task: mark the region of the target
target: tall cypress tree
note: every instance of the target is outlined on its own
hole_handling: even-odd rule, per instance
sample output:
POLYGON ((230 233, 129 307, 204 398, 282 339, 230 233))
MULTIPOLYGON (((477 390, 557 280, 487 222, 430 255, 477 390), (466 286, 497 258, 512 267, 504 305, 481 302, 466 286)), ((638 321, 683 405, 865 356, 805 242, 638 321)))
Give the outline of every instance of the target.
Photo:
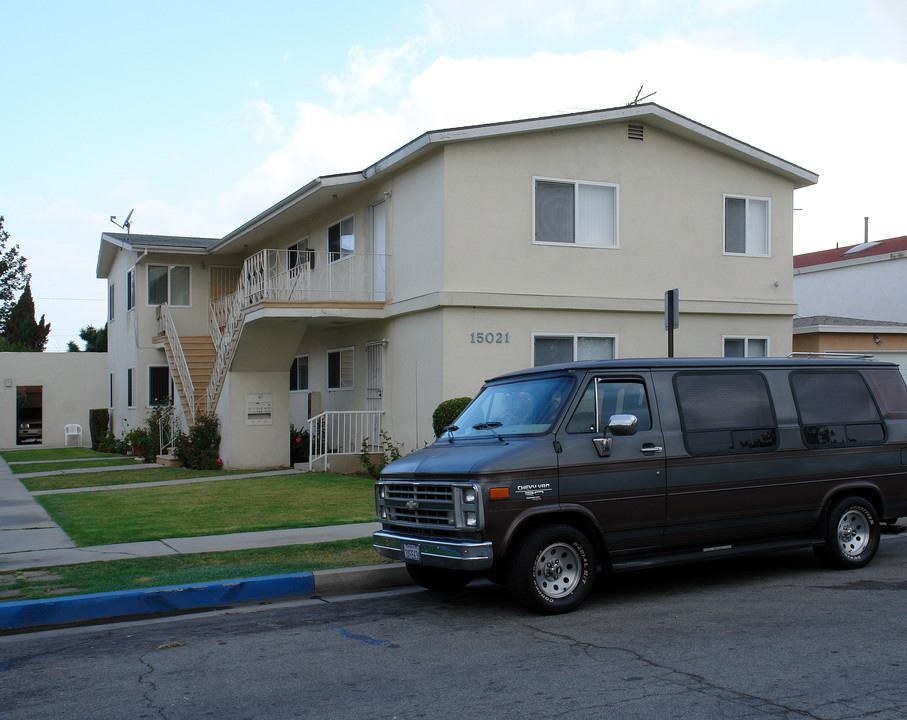
POLYGON ((7 248, 7 242, 10 236, 3 227, 4 217, 0 215, 0 332, 4 332, 9 315, 14 305, 15 294, 29 282, 30 276, 26 269, 26 259, 21 255, 18 244, 7 248))
POLYGON ((45 323, 45 315, 41 316, 40 322, 36 322, 34 301, 30 288, 30 282, 26 282, 25 288, 18 301, 12 309, 6 321, 3 337, 11 349, 20 348, 24 350, 42 352, 45 348, 51 327, 50 323, 45 323))

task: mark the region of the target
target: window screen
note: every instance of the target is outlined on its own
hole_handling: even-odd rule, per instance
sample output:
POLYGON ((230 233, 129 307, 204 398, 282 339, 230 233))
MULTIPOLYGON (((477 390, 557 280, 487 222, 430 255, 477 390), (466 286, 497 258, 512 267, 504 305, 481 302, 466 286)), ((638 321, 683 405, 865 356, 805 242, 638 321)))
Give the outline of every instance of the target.
POLYGON ((328 367, 328 389, 349 389, 353 387, 353 368, 354 352, 353 347, 341 350, 329 351, 327 355, 328 367))
POLYGON ((152 406, 164 403, 171 398, 171 388, 169 368, 165 366, 149 366, 149 390, 148 405, 152 406))
POLYGON ((675 380, 675 391, 680 411, 685 443, 690 454, 697 455, 771 451, 777 444, 777 433, 773 410, 764 377, 757 373, 691 373, 676 375, 675 380))
POLYGON ((858 372, 851 371, 829 372, 792 372, 790 381, 797 406, 805 444, 812 447, 830 447, 884 442, 885 434, 879 413, 866 382, 858 372))

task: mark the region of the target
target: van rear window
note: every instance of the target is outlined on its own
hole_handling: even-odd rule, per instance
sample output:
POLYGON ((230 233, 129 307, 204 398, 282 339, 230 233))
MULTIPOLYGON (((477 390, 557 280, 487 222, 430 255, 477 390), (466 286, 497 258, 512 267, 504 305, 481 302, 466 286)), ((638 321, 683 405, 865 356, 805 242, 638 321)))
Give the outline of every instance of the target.
POLYGON ((706 455, 772 451, 777 445, 776 421, 764 377, 758 373, 737 372, 733 373, 682 373, 675 376, 675 392, 680 412, 685 444, 690 455, 706 455))
POLYGON ((830 447, 884 443, 885 431, 878 408, 862 375, 854 371, 804 371, 791 374, 790 381, 798 411, 804 443, 811 447, 830 447))
POLYGON ((865 370, 864 372, 879 403, 884 417, 894 419, 907 419, 907 387, 899 370, 894 367, 883 367, 865 370))

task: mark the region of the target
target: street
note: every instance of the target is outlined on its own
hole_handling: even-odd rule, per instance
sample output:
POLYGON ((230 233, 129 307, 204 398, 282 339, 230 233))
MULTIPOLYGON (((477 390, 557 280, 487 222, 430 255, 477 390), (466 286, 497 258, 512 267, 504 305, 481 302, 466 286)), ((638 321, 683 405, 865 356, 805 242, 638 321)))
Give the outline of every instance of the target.
POLYGON ((438 595, 415 588, 358 597, 300 601, 189 616, 0 637, 0 717, 5 719, 70 718, 373 718, 377 719, 452 718, 755 718, 900 719, 907 716, 907 536, 884 537, 877 558, 866 569, 846 572, 821 569, 809 551, 608 577, 584 606, 572 614, 550 617, 531 615, 512 602, 504 588, 482 581, 454 594, 438 595))

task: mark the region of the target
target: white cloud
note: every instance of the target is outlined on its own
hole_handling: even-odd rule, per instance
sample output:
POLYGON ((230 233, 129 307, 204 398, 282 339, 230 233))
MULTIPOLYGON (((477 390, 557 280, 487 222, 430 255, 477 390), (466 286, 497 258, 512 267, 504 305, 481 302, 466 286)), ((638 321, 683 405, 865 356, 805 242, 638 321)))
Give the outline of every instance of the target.
POLYGON ((376 91, 398 90, 404 78, 411 74, 414 63, 425 52, 425 40, 421 38, 410 38, 400 47, 370 50, 360 45, 350 48, 348 72, 344 75, 326 74, 322 75, 322 81, 341 106, 367 104, 376 91))
POLYGON ((237 225, 320 174, 359 170, 423 132, 439 128, 623 105, 631 101, 642 84, 645 93, 657 91, 654 101, 709 126, 820 174, 820 186, 799 192, 795 248, 799 252, 862 240, 862 217, 870 215, 873 237, 883 238, 907 233, 900 211, 898 169, 907 165, 907 149, 894 120, 907 114, 907 98, 891 89, 907 86, 907 64, 871 62, 858 57, 823 60, 777 59, 755 52, 700 49, 681 41, 652 44, 629 52, 592 51, 574 55, 537 54, 523 58, 439 58, 410 82, 408 95, 393 112, 345 113, 310 104, 299 104, 291 141, 280 151, 272 154, 229 198, 225 206, 247 210, 237 225))

